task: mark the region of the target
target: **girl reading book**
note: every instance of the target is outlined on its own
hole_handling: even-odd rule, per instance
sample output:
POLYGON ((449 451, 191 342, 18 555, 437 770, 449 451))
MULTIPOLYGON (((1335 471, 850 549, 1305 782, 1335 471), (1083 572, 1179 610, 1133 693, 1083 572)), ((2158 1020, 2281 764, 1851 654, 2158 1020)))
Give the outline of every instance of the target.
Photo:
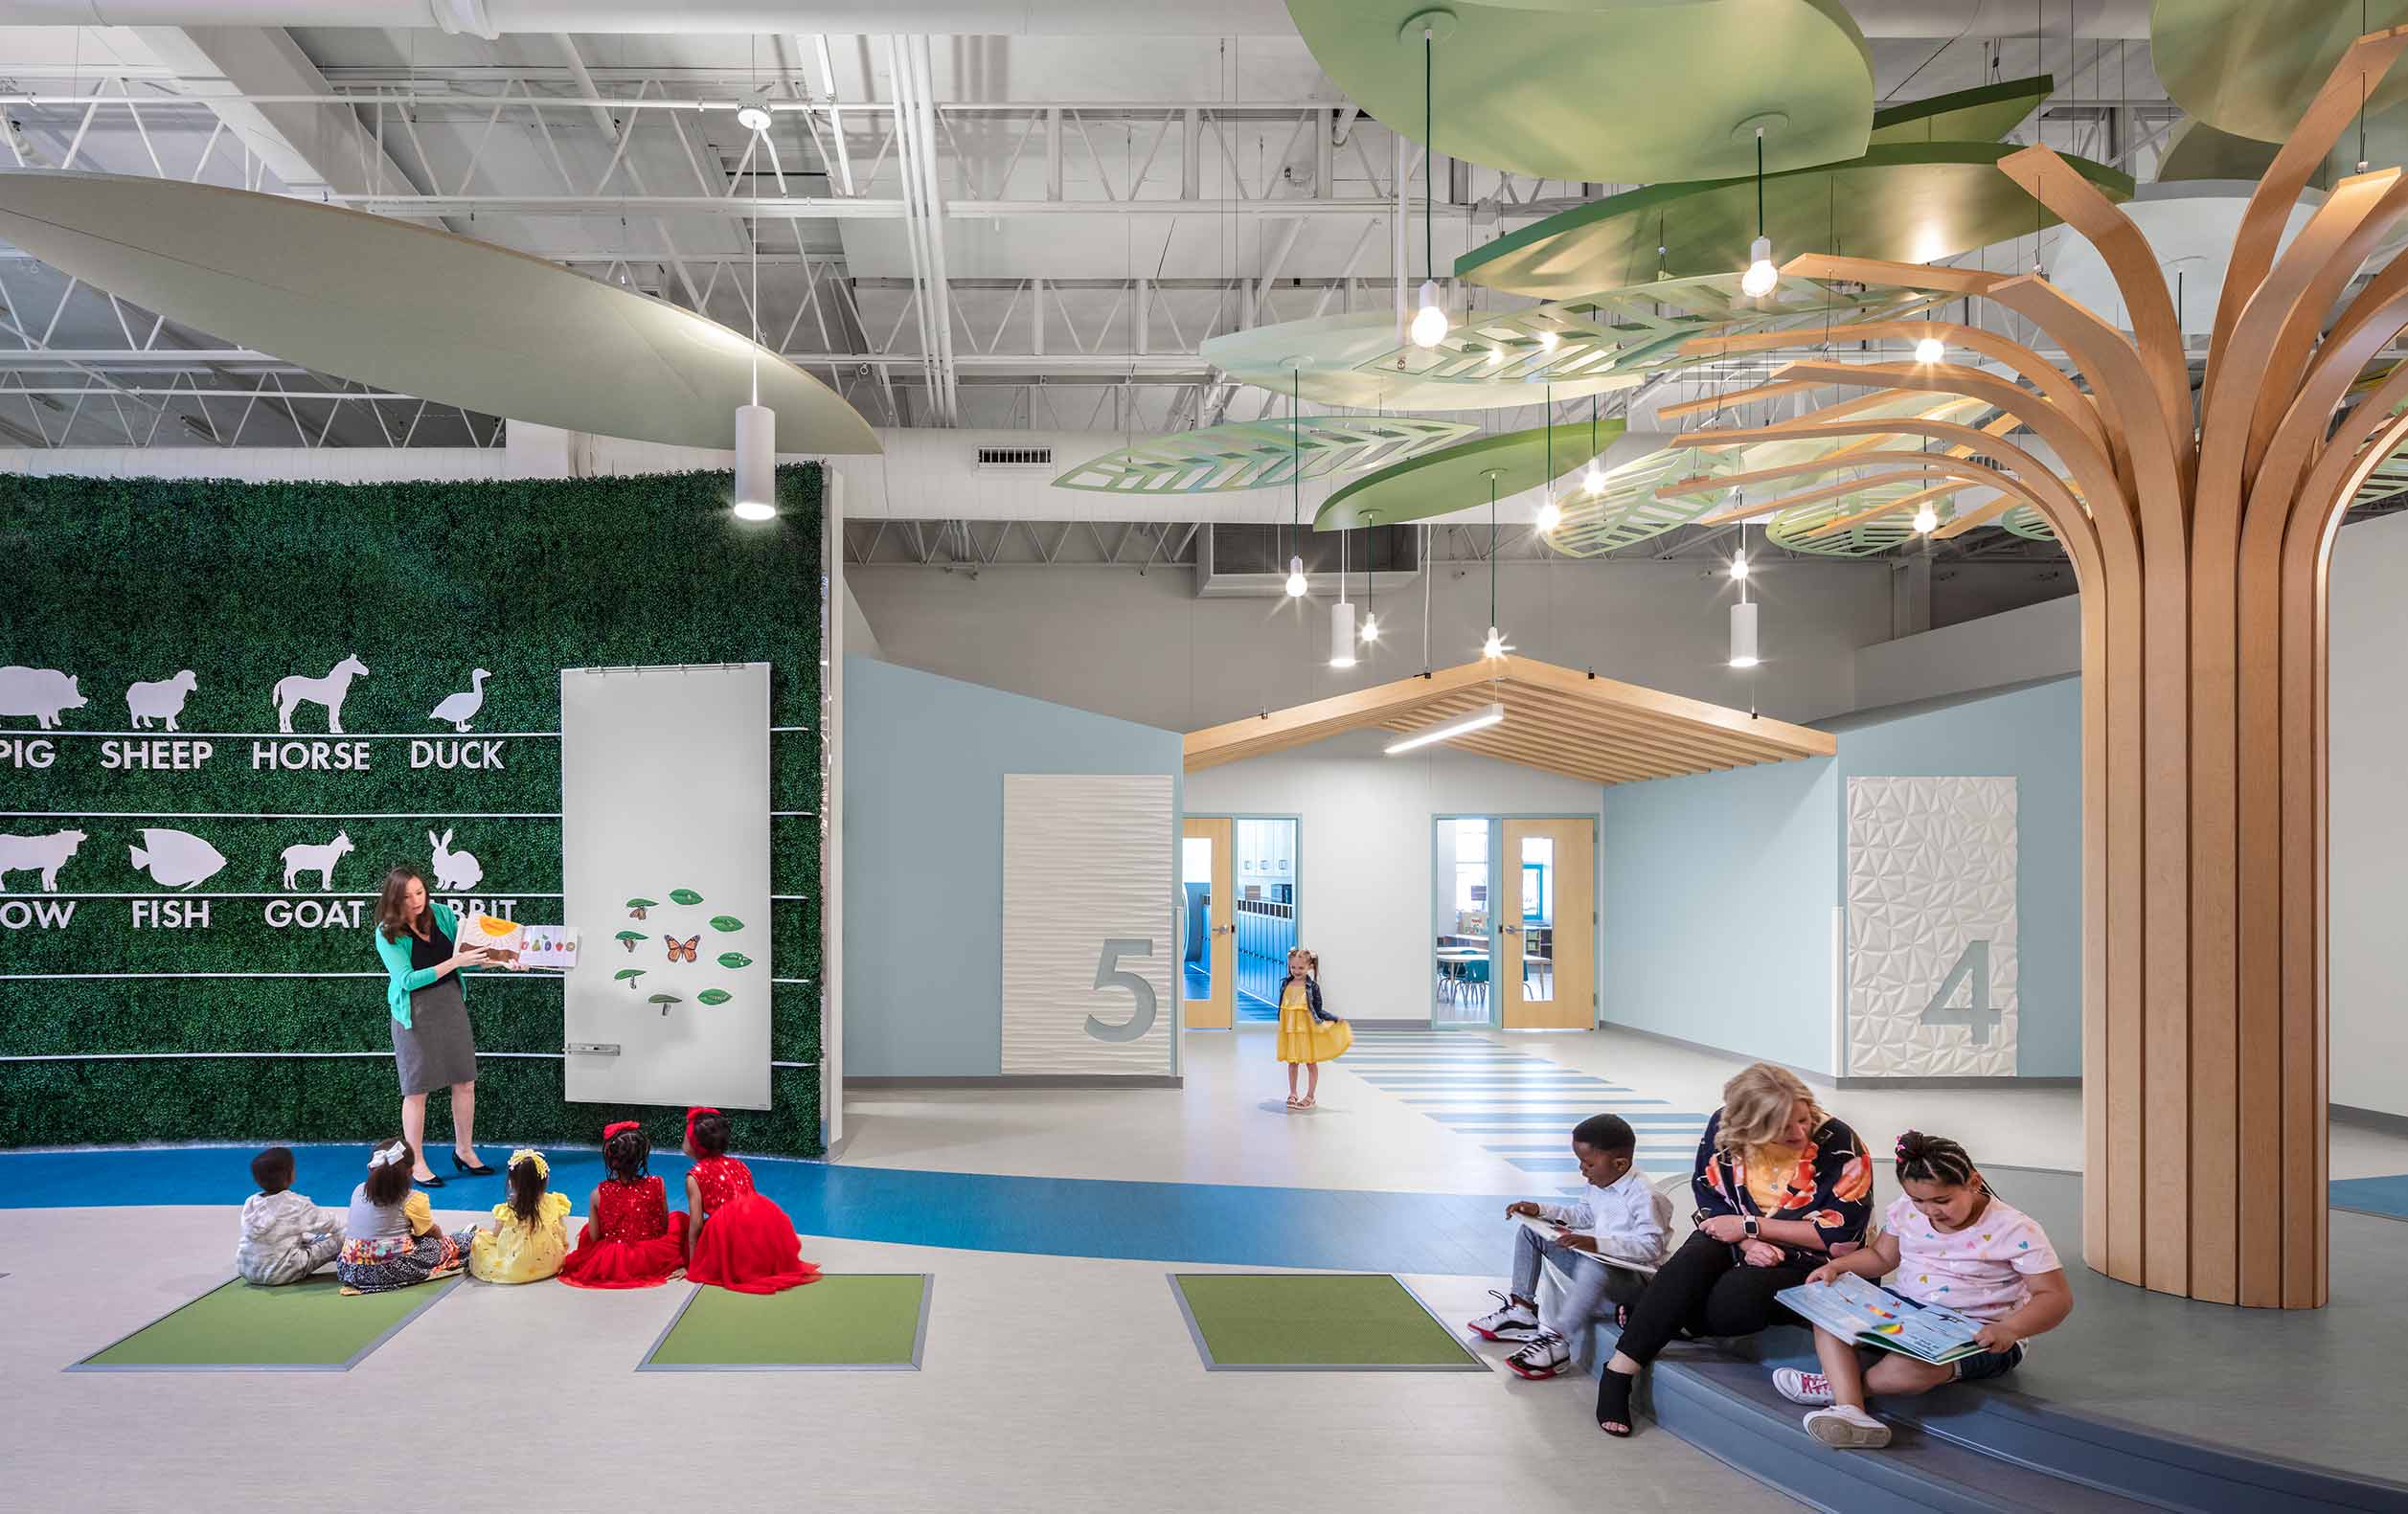
POLYGON ((2063 1322, 2073 1308, 2073 1296, 2058 1259, 2039 1224, 1997 1196, 1958 1141, 1909 1130, 1895 1144, 1897 1174, 1903 1192, 1885 1212, 1882 1231, 1861 1249, 1817 1268, 1806 1282, 1829 1284, 1849 1274, 1875 1280, 1895 1271, 1887 1290, 1905 1299, 1948 1309, 1984 1322, 1975 1340, 1983 1351, 1940 1367, 1855 1344, 1820 1327, 1815 1330, 1820 1374, 1784 1367, 1774 1372, 1775 1389, 1793 1402, 1811 1407, 1804 1426, 1819 1443, 1843 1449, 1886 1446, 1890 1428, 1865 1410, 1866 1393, 1915 1395, 1953 1380, 1972 1381, 2012 1371, 2025 1356, 2024 1342, 2063 1322), (1860 1350, 1876 1359, 1868 1367, 1860 1350))

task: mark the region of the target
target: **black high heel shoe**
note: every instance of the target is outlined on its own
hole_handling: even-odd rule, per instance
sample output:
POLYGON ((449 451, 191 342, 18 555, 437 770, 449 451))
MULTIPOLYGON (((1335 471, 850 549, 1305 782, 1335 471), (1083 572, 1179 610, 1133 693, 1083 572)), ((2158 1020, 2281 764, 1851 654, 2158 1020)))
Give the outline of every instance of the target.
POLYGON ((480 1177, 488 1177, 493 1175, 495 1169, 484 1164, 471 1164, 454 1153, 451 1159, 455 1169, 469 1176, 480 1177))
POLYGON ((422 1178, 413 1175, 412 1183, 420 1187, 428 1189, 439 1188, 444 1186, 446 1180, 440 1176, 432 1175, 422 1178))

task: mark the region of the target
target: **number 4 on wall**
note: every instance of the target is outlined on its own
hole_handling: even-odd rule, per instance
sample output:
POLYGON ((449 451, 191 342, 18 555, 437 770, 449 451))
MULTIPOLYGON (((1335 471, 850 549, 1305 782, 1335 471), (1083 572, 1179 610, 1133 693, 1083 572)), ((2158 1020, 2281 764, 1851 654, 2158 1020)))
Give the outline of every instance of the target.
POLYGON ((1108 1024, 1090 1014, 1085 1022, 1088 1035, 1110 1043, 1139 1040, 1153 1027, 1157 1012, 1157 999, 1153 986, 1140 975, 1118 968, 1121 956, 1151 958, 1154 945, 1152 938, 1105 938, 1093 985, 1098 990, 1116 985, 1128 989, 1134 1004, 1129 1019, 1120 1024, 1108 1024))
POLYGON ((1991 1029, 2001 1024, 2002 1013, 1990 1004, 1989 940, 1978 939, 1969 941, 1919 1018, 1921 1025, 1965 1028, 1976 1045, 1988 1045, 1991 1029), (1968 983, 1968 1003, 1962 1007, 1950 1005, 1961 983, 1968 983))

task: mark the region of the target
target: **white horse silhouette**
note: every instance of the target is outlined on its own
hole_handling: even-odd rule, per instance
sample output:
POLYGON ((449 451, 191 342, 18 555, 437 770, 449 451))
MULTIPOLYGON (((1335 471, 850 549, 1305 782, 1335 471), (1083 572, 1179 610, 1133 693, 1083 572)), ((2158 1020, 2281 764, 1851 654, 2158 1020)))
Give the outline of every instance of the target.
POLYGON ((329 734, 343 734, 339 713, 352 679, 368 674, 369 670, 354 654, 342 660, 323 678, 289 675, 274 685, 273 697, 278 715, 280 733, 292 734, 292 714, 302 703, 318 703, 328 710, 329 734))

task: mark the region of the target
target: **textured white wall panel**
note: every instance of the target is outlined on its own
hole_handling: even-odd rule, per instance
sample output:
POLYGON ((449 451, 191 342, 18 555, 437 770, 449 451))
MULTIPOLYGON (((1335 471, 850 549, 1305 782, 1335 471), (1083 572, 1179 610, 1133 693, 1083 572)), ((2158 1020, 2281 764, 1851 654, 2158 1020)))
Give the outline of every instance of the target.
POLYGON ((1005 1074, 1166 1075, 1174 1072, 1172 780, 1165 775, 1009 775, 1004 776, 1004 889, 1001 1072, 1005 1074), (1108 943, 1121 943, 1112 970, 1132 976, 1151 993, 1150 1018, 1130 983, 1098 983, 1108 943))
POLYGON ((1858 778, 1848 781, 1848 1076, 2007 1076, 2016 1073, 2017 961, 2017 782, 2010 777, 1858 778), (1957 982, 1933 1024, 1925 1015, 1976 942, 1975 960, 1987 952, 1988 984, 1971 972, 1957 982), (1994 1015, 1965 1012, 1966 1006, 1986 1002, 1994 1015))

